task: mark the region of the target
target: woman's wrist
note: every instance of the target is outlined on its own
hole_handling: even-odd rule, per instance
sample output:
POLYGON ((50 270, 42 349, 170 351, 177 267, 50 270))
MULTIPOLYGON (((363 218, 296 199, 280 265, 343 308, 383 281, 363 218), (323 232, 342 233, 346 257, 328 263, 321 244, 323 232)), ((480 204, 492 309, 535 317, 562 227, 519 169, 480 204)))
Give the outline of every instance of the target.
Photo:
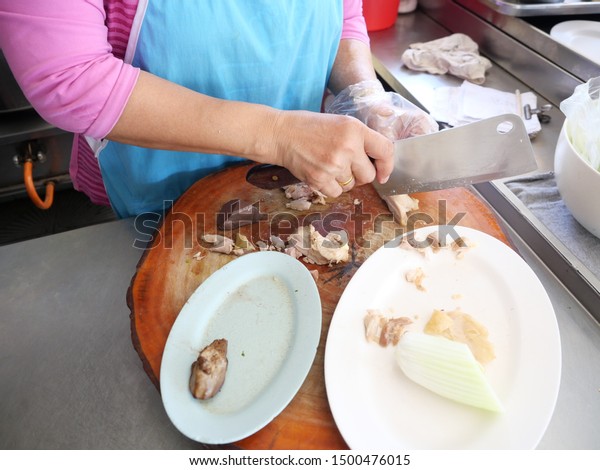
POLYGON ((259 128, 257 129, 254 147, 254 155, 248 157, 253 160, 262 163, 268 163, 283 166, 281 154, 282 141, 285 135, 285 112, 281 110, 273 108, 264 109, 265 112, 259 122, 259 128))

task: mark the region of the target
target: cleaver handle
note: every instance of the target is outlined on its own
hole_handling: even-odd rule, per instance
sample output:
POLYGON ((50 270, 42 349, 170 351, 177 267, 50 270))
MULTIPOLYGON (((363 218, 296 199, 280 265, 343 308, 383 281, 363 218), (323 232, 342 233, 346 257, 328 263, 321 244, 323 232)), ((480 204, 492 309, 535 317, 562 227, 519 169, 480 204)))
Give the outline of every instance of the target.
POLYGON ((281 188, 288 185, 299 183, 301 181, 291 174, 289 170, 280 166, 269 164, 259 164, 250 168, 246 175, 246 181, 255 186, 262 189, 274 189, 281 188))

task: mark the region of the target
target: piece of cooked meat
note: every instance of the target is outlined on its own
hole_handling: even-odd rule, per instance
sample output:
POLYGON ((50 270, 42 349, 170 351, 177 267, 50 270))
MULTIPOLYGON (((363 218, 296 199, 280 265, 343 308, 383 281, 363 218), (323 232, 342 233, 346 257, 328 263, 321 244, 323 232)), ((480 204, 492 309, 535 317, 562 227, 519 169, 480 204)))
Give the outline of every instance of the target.
POLYGON ((232 254, 238 256, 240 256, 253 251, 256 251, 256 248, 245 235, 237 232, 236 240, 235 242, 228 237, 217 234, 206 234, 201 238, 206 242, 212 244, 212 247, 207 248, 208 251, 226 254, 232 254))
POLYGON ((425 277, 425 273, 421 267, 417 267, 406 272, 405 277, 406 281, 415 285, 418 290, 422 291, 426 290, 422 283, 425 277))
POLYGON ((347 233, 344 231, 335 231, 329 232, 324 238, 318 231, 314 230, 311 234, 311 251, 307 258, 318 264, 336 264, 342 262, 347 262, 350 258, 349 247, 347 233))
POLYGON ((464 237, 459 237, 451 242, 451 248, 455 253, 457 259, 462 259, 466 251, 472 248, 474 245, 468 238, 464 237))
POLYGON ((390 318, 385 322, 379 342, 381 346, 385 347, 389 344, 393 345, 397 345, 403 333, 406 326, 413 321, 406 317, 399 317, 397 318, 390 318))
POLYGON ((429 334, 443 336, 449 339, 467 344, 471 350, 477 361, 483 365, 487 364, 495 358, 494 348, 488 338, 488 332, 485 326, 476 321, 472 316, 457 309, 449 312, 438 310, 434 310, 430 319, 426 325, 424 331, 429 334))
POLYGON ((226 254, 230 254, 235 248, 235 244, 233 240, 225 236, 220 235, 216 234, 203 234, 202 239, 213 246, 208 248, 209 251, 226 254))
POLYGON ((445 242, 444 240, 440 240, 439 236, 439 232, 433 232, 429 233, 426 238, 426 245, 430 247, 434 253, 437 253, 441 248, 445 246, 445 242))
POLYGON ((228 343, 226 339, 217 339, 200 351, 198 358, 192 365, 189 386, 191 392, 194 397, 201 400, 205 400, 213 397, 219 392, 224 382, 228 364, 227 353, 227 349, 228 343))
POLYGON ((326 196, 318 190, 311 188, 308 184, 301 182, 293 185, 289 185, 283 188, 285 193, 286 198, 296 201, 303 200, 301 203, 295 203, 293 202, 286 205, 289 208, 296 210, 308 210, 311 204, 315 204, 326 205, 326 196))
POLYGON ((408 213, 419 208, 419 202, 417 199, 413 198, 407 194, 400 194, 398 195, 390 195, 383 198, 396 221, 402 226, 406 226, 408 221, 408 213))
POLYGON ((308 199, 304 198, 299 198, 301 199, 296 199, 289 203, 286 203, 286 207, 294 210, 301 211, 305 211, 310 209, 312 204, 308 199))
POLYGON ((390 345, 397 345, 407 325, 412 323, 412 320, 406 317, 389 318, 380 314, 378 310, 368 310, 364 320, 365 334, 367 341, 376 343, 383 347, 390 345))
POLYGON ((221 210, 216 215, 216 225, 219 230, 232 230, 240 227, 258 222, 268 217, 267 215, 260 212, 259 202, 251 203, 246 202, 239 199, 232 199, 224 204, 221 210))
POLYGON ((449 244, 446 239, 440 239, 440 235, 438 231, 432 231, 422 240, 410 235, 403 237, 398 245, 399 248, 410 250, 415 250, 427 257, 431 253, 437 253, 443 249, 452 251, 455 255, 457 259, 461 259, 467 250, 468 251, 476 245, 465 237, 459 237, 455 239, 449 244))
POLYGON ((307 199, 312 196, 313 192, 312 188, 307 184, 302 182, 283 187, 286 198, 294 200, 300 199, 302 198, 307 199))
POLYGON ((279 237, 275 235, 271 235, 270 237, 270 241, 272 245, 276 251, 283 251, 285 248, 285 242, 279 237))

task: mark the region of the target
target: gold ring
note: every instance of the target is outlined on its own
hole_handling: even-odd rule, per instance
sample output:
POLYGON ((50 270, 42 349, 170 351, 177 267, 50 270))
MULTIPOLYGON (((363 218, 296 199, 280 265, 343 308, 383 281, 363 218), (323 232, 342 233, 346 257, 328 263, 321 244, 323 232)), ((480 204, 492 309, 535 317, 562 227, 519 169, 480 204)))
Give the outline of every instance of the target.
POLYGON ((347 181, 343 182, 338 182, 340 186, 345 187, 351 184, 354 180, 354 176, 352 174, 351 176, 347 181))

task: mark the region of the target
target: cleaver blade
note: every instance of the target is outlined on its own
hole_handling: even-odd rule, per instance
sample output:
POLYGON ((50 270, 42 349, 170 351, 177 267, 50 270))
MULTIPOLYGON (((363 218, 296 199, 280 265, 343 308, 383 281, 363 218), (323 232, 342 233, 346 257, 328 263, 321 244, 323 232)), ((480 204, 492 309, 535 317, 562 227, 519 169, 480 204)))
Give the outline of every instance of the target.
POLYGON ((400 140, 394 142, 394 169, 386 184, 372 183, 382 197, 400 194, 407 194, 431 191, 473 184, 513 176, 521 175, 537 169, 532 146, 522 118, 515 114, 504 114, 461 126, 433 133, 400 140))

